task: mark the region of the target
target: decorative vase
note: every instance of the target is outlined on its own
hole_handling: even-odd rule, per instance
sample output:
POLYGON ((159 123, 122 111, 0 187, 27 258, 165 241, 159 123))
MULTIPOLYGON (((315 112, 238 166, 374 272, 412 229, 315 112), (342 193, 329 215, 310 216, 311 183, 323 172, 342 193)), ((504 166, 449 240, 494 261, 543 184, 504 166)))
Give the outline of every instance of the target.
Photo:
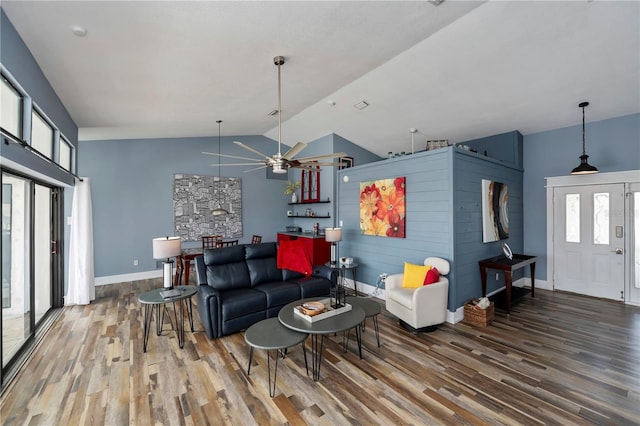
POLYGON ((297 200, 297 195, 294 191, 291 196, 291 203, 297 203, 298 199, 297 200))

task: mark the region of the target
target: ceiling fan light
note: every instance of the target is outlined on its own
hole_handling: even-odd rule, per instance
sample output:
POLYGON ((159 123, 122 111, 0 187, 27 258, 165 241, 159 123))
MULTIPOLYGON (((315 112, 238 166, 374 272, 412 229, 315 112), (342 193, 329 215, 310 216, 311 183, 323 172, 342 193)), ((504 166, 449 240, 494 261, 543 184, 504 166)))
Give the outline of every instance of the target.
POLYGON ((280 174, 288 173, 286 167, 283 167, 283 164, 279 163, 274 163, 272 167, 272 168, 273 173, 280 174))

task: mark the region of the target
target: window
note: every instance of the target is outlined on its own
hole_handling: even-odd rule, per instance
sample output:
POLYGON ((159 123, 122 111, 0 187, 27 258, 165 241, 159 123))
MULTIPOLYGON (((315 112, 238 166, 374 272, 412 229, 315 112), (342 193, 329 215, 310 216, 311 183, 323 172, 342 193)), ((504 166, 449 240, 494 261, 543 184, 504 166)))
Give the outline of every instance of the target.
POLYGON ((61 136, 59 142, 59 159, 58 164, 66 170, 71 172, 72 164, 72 149, 71 145, 65 138, 61 136))
POLYGON ((608 245, 610 240, 609 232, 610 228, 610 222, 609 193, 594 193, 593 196, 594 209, 593 210, 594 214, 593 227, 593 244, 608 245))
POLYGON ((580 194, 566 194, 565 199, 566 210, 565 215, 565 234, 566 242, 576 243, 580 243, 580 194))
POLYGON ((53 155, 54 128, 34 109, 32 112, 32 125, 31 146, 46 157, 52 159, 53 155))
POLYGON ((22 139, 22 130, 23 98, 21 94, 10 84, 4 76, 1 77, 0 96, 0 105, 3 105, 0 109, 0 123, 1 127, 19 139, 22 139))

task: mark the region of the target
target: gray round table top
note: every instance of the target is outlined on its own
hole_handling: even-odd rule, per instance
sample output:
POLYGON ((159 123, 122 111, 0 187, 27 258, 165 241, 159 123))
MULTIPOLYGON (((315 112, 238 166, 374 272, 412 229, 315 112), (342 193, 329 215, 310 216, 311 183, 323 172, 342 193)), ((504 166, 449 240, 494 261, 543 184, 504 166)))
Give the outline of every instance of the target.
POLYGON ((367 298, 350 296, 346 296, 346 302, 355 306, 359 306, 363 309, 365 313, 365 317, 370 317, 375 316, 381 313, 381 306, 376 302, 367 298))
POLYGON ((259 349, 272 350, 282 349, 291 347, 303 342, 307 338, 308 334, 297 332, 286 327, 275 317, 263 320, 254 324, 247 329, 245 333, 245 341, 251 346, 259 349))
POLYGON ((298 306, 305 302, 326 299, 326 297, 315 297, 292 302, 286 305, 279 311, 278 318, 281 323, 286 327, 299 332, 313 334, 326 334, 342 332, 353 328, 364 321, 365 317, 365 311, 359 306, 353 305, 351 310, 345 312, 325 319, 314 322, 310 322, 295 315, 293 310, 294 306, 298 306))
POLYGON ((179 290, 181 294, 177 296, 169 298, 163 298, 160 293, 169 289, 161 288, 151 290, 140 295, 138 299, 139 302, 145 304, 162 304, 170 302, 174 302, 180 300, 190 297, 197 293, 197 287, 190 285, 186 286, 180 286, 173 288, 179 290))

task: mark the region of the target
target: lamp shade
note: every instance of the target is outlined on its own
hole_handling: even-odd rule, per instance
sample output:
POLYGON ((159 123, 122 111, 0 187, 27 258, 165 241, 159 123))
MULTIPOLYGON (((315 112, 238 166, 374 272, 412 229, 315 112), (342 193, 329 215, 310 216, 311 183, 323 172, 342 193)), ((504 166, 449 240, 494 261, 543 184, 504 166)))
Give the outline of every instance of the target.
POLYGON ((326 228, 325 231, 325 240, 328 242, 337 242, 341 241, 341 228, 326 228))
POLYGON ((177 256, 181 254, 181 244, 180 237, 170 237, 166 237, 156 238, 153 239, 153 259, 165 259, 177 256))

